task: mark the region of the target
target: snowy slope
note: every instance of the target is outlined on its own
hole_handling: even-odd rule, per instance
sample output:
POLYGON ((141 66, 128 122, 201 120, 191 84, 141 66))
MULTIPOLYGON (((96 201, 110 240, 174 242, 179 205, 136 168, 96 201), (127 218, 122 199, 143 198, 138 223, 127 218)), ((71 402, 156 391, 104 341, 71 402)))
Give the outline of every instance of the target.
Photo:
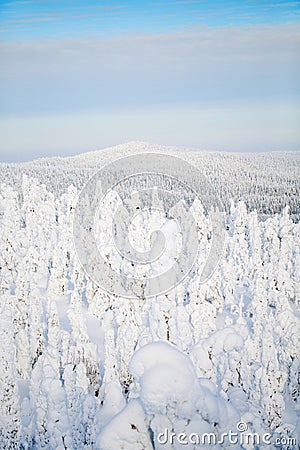
MULTIPOLYGON (((285 153, 251 155, 225 154, 164 148, 143 143, 131 143, 123 146, 64 159, 46 159, 24 164, 0 166, 2 184, 0 194, 0 293, 1 297, 0 316, 0 449, 77 449, 126 450, 199 448, 232 449, 291 449, 296 447, 299 406, 298 378, 299 362, 300 226, 296 219, 299 212, 299 154, 285 153), (87 177, 109 160, 126 154, 150 149, 155 152, 173 152, 202 167, 209 180, 219 189, 224 206, 230 196, 244 198, 250 207, 237 201, 226 204, 224 252, 216 270, 206 283, 199 282, 200 264, 198 260, 189 276, 167 293, 150 298, 122 298, 104 291, 91 280, 83 269, 74 249, 73 220, 79 191, 87 177), (242 426, 249 433, 257 433, 256 444, 243 439, 242 426), (238 442, 234 443, 223 435, 231 431, 237 433, 238 442), (201 442, 204 433, 210 434, 211 444, 201 442), (281 205, 291 203, 293 218, 281 205), (252 210, 256 204, 261 206, 260 214, 252 210), (22 177, 26 173, 36 178, 22 177)), ((200 213, 197 219, 201 230, 209 233, 205 215, 200 213)), ((143 233, 147 225, 142 221, 136 232, 143 233)), ((102 212, 108 221, 110 208, 102 212)))
POLYGON ((230 198, 236 202, 243 200, 251 211, 256 209, 262 219, 279 212, 289 204, 291 217, 298 221, 300 217, 299 206, 300 176, 300 152, 236 153, 201 151, 184 148, 169 147, 141 142, 131 142, 113 147, 66 158, 43 158, 31 162, 19 164, 10 164, 0 163, 0 184, 5 183, 20 190, 21 188, 23 174, 37 178, 40 182, 46 184, 49 190, 57 196, 62 195, 71 184, 80 189, 96 171, 111 160, 129 154, 149 151, 173 154, 179 156, 200 168, 214 188, 219 194, 223 203, 224 210, 229 211, 230 198))

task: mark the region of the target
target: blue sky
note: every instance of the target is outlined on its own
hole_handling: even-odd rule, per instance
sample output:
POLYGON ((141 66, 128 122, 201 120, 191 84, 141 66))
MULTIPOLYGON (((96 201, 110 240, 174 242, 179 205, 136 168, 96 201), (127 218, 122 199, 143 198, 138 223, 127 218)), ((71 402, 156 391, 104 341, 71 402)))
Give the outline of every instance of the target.
POLYGON ((249 1, 205 0, 166 0, 135 1, 117 0, 112 2, 108 1, 74 1, 54 0, 48 1, 38 0, 0 1, 1 13, 2 32, 5 39, 57 37, 74 37, 107 36, 141 32, 146 33, 173 31, 183 28, 185 30, 207 26, 213 27, 228 26, 243 26, 255 24, 282 24, 288 22, 295 22, 299 19, 300 7, 300 1, 264 0, 249 1))
POLYGON ((238 151, 300 150, 300 1, 119 1, 111 2, 93 1, 25 0, 21 1, 0 1, 0 133, 1 137, 0 150, 2 161, 26 160, 40 156, 73 154, 133 140, 145 140, 159 143, 219 150, 238 151))

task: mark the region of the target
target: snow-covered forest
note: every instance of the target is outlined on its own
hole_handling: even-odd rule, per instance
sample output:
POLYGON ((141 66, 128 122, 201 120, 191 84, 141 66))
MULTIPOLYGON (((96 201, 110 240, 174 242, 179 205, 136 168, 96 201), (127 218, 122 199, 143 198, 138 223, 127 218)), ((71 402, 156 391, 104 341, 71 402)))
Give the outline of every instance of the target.
MULTIPOLYGON (((172 149, 141 143, 131 143, 123 146, 68 158, 41 159, 27 164, 0 164, 0 296, 0 449, 78 449, 124 450, 228 448, 245 449, 296 448, 299 441, 299 337, 300 258, 299 153, 233 154, 172 149), (73 222, 79 191, 91 175, 107 162, 120 156, 145 151, 175 153, 200 168, 219 195, 223 206, 225 241, 223 254, 213 275, 204 283, 199 282, 198 260, 188 277, 167 293, 148 298, 123 298, 104 291, 89 278, 78 259, 73 242, 73 222), (230 431, 256 433, 260 437, 269 432, 268 441, 232 443, 220 437, 230 431), (201 435, 207 433, 216 437, 213 443, 191 441, 183 443, 177 438, 180 433, 201 435), (160 436, 167 431, 175 437, 164 444, 160 436), (247 430, 237 429, 237 424, 246 424, 247 430)), ((204 236, 209 236, 209 225, 205 213, 200 211, 196 219, 204 236)), ((210 188, 208 184, 206 198, 210 203, 210 188)))
POLYGON ((224 210, 228 212, 231 198, 236 202, 243 200, 250 211, 256 209, 262 219, 276 213, 280 213, 285 206, 289 205, 291 217, 298 221, 300 217, 299 208, 299 178, 300 152, 236 153, 201 151, 191 150, 187 148, 166 147, 142 142, 129 142, 115 147, 65 158, 43 158, 30 162, 19 164, 0 163, 0 184, 4 183, 13 186, 17 189, 21 190, 22 178, 23 174, 36 178, 42 183, 57 197, 63 194, 71 184, 80 190, 90 177, 105 164, 114 159, 129 154, 149 151, 175 154, 195 165, 208 178, 209 182, 219 194, 224 210))

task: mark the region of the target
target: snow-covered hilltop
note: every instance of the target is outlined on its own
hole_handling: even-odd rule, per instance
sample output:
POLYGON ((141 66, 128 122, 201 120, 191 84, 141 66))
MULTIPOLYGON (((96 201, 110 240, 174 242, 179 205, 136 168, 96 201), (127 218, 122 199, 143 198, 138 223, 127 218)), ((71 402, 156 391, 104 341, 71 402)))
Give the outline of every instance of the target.
MULTIPOLYGON (((297 220, 299 216, 299 153, 233 154, 190 151, 186 149, 170 149, 143 143, 132 143, 73 157, 44 159, 22 164, 0 164, 0 219, 0 449, 99 449, 103 450, 188 449, 291 449, 296 447, 299 408, 298 375, 299 368, 300 226, 297 220), (224 219, 225 246, 221 259, 212 276, 204 283, 200 283, 200 264, 197 260, 189 276, 167 293, 152 297, 124 298, 108 293, 95 284, 83 269, 74 248, 73 221, 80 188, 96 170, 115 158, 143 151, 172 152, 200 168, 221 198, 226 212, 224 219), (227 434, 237 433, 238 441, 232 442, 227 434)), ((196 212, 197 226, 203 237, 203 255, 210 242, 210 231, 204 211, 196 212)), ((209 199, 209 184, 205 196, 209 199)))
POLYGON ((280 213, 285 206, 289 205, 291 217, 298 222, 300 215, 299 197, 300 187, 300 152, 237 153, 200 151, 184 148, 170 147, 142 142, 130 142, 110 148, 81 154, 73 157, 61 158, 43 158, 27 163, 16 164, 0 163, 0 184, 5 183, 12 186, 16 189, 21 189, 22 178, 23 174, 36 178, 58 197, 72 184, 80 190, 94 172, 110 161, 128 154, 143 152, 156 152, 174 154, 188 161, 198 167, 218 193, 223 204, 224 210, 229 211, 230 200, 238 201, 243 200, 250 211, 256 210, 263 219, 275 213, 280 213))

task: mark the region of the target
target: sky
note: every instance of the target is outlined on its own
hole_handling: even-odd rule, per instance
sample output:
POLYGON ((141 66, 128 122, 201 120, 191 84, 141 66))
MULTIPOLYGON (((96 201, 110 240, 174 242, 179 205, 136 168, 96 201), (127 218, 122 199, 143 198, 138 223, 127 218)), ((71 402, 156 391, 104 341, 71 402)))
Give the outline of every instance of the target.
POLYGON ((70 155, 136 140, 163 144, 224 151, 255 151, 300 150, 300 1, 215 1, 211 0, 137 1, 90 1, 40 0, 0 1, 0 161, 14 162, 30 160, 37 157, 70 155))

